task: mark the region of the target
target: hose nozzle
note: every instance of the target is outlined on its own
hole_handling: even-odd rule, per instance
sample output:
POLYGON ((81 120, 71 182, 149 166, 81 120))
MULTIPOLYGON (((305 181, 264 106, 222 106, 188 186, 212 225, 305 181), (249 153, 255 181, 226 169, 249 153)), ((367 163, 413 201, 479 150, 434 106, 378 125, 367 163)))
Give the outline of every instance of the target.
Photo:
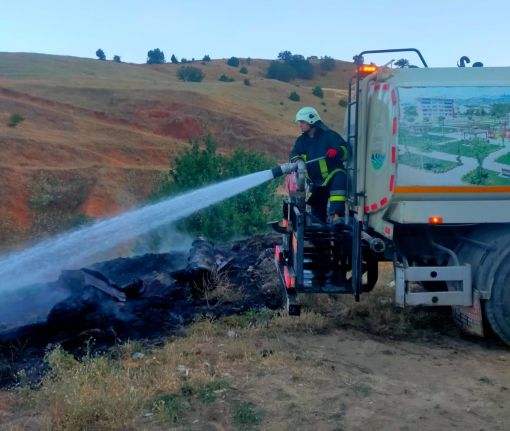
POLYGON ((277 178, 284 175, 297 171, 298 167, 298 163, 284 163, 272 169, 271 171, 273 175, 273 178, 277 178))

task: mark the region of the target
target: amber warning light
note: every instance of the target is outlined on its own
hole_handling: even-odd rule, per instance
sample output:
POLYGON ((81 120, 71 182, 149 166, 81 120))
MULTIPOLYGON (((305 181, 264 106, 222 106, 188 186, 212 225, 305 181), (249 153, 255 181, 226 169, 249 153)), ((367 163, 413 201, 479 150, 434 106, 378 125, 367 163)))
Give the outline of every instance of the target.
POLYGON ((429 223, 434 224, 439 224, 443 223, 443 218, 438 216, 433 216, 429 217, 429 223))
POLYGON ((377 66, 373 65, 361 65, 358 70, 359 70, 360 73, 368 74, 376 72, 378 70, 377 66))

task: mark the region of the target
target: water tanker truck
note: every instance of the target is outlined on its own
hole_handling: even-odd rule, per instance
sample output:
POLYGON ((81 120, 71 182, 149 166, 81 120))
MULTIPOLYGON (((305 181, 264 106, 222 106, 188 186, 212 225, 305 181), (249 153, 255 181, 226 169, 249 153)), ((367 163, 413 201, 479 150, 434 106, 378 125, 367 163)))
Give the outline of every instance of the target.
POLYGON ((348 169, 350 181, 344 224, 327 225, 313 217, 306 206, 307 189, 304 164, 283 167, 284 173, 293 170, 298 180, 297 189, 283 202, 283 219, 272 225, 283 237, 275 249, 275 261, 286 296, 289 314, 300 314, 299 293, 352 293, 358 301, 362 293, 370 291, 377 282, 379 261, 393 261, 395 280, 395 303, 401 306, 452 306, 455 321, 469 332, 483 336, 490 329, 510 346, 510 133, 510 68, 473 67, 469 68, 429 68, 417 49, 363 51, 357 56, 358 70, 351 80, 344 135, 352 148, 352 160, 348 169), (363 57, 369 53, 413 51, 420 57, 424 66, 399 69, 362 65, 363 57))

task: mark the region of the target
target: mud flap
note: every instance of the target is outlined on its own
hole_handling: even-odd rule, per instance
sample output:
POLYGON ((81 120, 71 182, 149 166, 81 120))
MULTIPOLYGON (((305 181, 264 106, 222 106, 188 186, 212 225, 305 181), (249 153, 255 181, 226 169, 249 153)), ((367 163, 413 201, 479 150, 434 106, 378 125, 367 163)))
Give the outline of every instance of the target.
POLYGON ((483 321, 482 310, 479 291, 477 289, 473 289, 473 306, 452 306, 452 313, 455 324, 467 333, 479 336, 484 337, 483 321))

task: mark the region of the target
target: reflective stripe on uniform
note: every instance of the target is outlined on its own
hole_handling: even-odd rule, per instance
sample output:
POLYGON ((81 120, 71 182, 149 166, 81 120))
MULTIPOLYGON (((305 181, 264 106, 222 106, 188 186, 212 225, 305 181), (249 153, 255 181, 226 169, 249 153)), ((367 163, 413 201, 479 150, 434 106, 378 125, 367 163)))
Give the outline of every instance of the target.
POLYGON ((347 160, 349 156, 349 152, 347 148, 345 146, 341 146, 340 149, 342 150, 343 154, 341 158, 342 162, 343 161, 347 160))
POLYGON ((343 169, 337 168, 330 172, 324 180, 322 184, 322 186, 326 186, 334 175, 339 172, 343 172, 343 169))
POLYGON ((328 177, 328 172, 327 161, 324 159, 320 159, 319 161, 319 165, 322 178, 325 179, 328 177))
POLYGON ((334 202, 346 201, 346 196, 335 196, 333 195, 329 197, 329 201, 334 202))

